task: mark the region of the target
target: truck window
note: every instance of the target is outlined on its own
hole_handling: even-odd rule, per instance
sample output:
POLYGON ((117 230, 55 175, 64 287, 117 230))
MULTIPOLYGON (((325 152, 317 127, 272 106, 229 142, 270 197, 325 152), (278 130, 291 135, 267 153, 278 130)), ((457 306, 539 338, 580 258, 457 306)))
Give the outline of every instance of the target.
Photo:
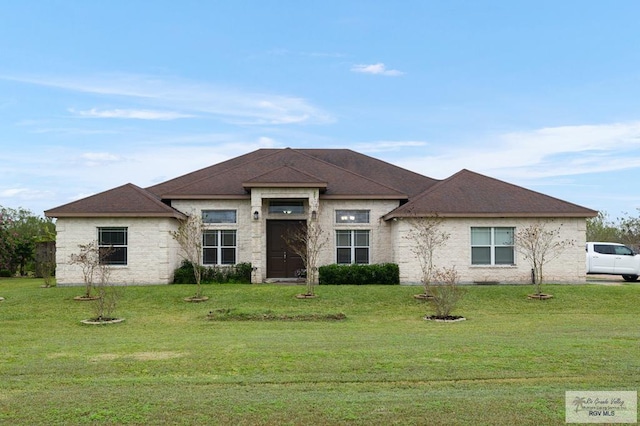
POLYGON ((615 254, 614 246, 610 245, 600 244, 594 244, 594 250, 596 253, 605 254, 615 254))
POLYGON ((615 254, 620 255, 633 255, 633 251, 627 247, 625 246, 615 246, 615 254))

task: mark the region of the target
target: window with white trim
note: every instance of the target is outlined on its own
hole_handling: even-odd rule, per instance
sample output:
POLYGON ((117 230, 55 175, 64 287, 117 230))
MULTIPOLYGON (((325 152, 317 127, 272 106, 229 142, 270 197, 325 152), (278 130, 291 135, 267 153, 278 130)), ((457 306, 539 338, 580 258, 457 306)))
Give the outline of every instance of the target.
POLYGON ((207 230, 203 232, 203 264, 208 265, 231 265, 236 264, 237 250, 237 243, 236 230, 207 230))
POLYGON ((202 210, 202 219, 203 223, 233 224, 237 223, 237 215, 236 210, 202 210))
POLYGON ((510 227, 471 227, 471 261, 472 265, 515 265, 514 232, 516 228, 510 227))
POLYGON ((98 227, 98 244, 100 256, 100 263, 107 265, 127 265, 128 239, 128 227, 98 227))
POLYGON ((340 224, 353 223, 369 223, 370 217, 370 210, 335 210, 335 222, 340 224))
POLYGON ((369 230, 336 230, 336 263, 341 264, 369 264, 369 259, 370 246, 369 241, 369 230))

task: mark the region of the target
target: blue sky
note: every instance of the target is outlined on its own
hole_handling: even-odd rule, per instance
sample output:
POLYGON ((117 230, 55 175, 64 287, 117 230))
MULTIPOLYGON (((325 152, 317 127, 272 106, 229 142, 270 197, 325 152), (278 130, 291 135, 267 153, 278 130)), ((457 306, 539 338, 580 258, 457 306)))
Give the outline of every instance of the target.
POLYGON ((257 149, 277 147, 350 148, 440 180, 465 168, 607 213, 614 218, 626 212, 636 217, 640 202, 639 176, 640 166, 640 2, 634 1, 339 1, 306 2, 282 0, 244 1, 1 1, 0 5, 0 206, 23 207, 36 213, 129 182, 144 187, 257 149))

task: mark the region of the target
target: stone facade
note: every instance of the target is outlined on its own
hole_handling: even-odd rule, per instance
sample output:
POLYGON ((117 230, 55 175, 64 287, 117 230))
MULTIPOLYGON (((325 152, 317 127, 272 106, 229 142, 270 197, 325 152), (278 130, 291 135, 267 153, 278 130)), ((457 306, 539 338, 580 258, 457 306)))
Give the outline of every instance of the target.
MULTIPOLYGON (((514 265, 501 265, 495 266, 471 265, 471 227, 514 227, 516 232, 538 220, 545 221, 545 219, 491 218, 446 218, 441 225, 441 229, 449 234, 449 239, 434 254, 434 267, 454 267, 459 274, 462 283, 486 283, 490 282, 507 283, 531 283, 531 266, 516 249, 514 265)), ((584 249, 586 230, 586 220, 585 218, 548 219, 548 229, 560 229, 559 240, 573 240, 574 244, 562 252, 560 256, 544 266, 544 282, 569 283, 585 283, 584 249)), ((412 250, 413 242, 409 235, 411 228, 411 219, 393 220, 396 254, 395 258, 400 267, 401 283, 421 283, 421 271, 419 262, 412 250)))
MULTIPOLYGON (((252 199, 232 200, 174 201, 173 207, 186 214, 200 215, 203 209, 228 209, 237 211, 237 224, 208 224, 206 229, 229 229, 237 231, 237 262, 251 262, 253 269, 252 282, 263 282, 268 278, 266 258, 266 220, 291 219, 308 220, 310 211, 316 211, 316 217, 326 237, 319 258, 319 265, 336 263, 336 230, 367 230, 370 234, 370 263, 393 262, 399 264, 401 283, 418 284, 421 280, 420 264, 412 248, 414 243, 409 236, 411 219, 402 218, 386 221, 381 217, 398 206, 397 200, 319 200, 317 190, 309 189, 253 191, 252 199), (282 198, 305 199, 305 215, 268 214, 268 200, 282 198), (336 210, 369 210, 370 223, 348 224, 336 223, 336 210), (258 220, 253 218, 257 210, 258 220)), ((80 266, 68 264, 71 254, 78 252, 78 245, 97 240, 98 227, 126 227, 128 231, 128 257, 126 266, 113 266, 111 277, 113 282, 126 285, 149 284, 167 284, 172 282, 174 270, 181 264, 180 248, 170 234, 177 229, 178 221, 172 218, 58 218, 57 223, 56 277, 59 285, 82 285, 83 281, 80 266)), ((471 265, 471 227, 513 227, 517 230, 532 223, 530 219, 502 218, 446 218, 440 226, 451 236, 446 243, 435 251, 434 264, 438 267, 455 267, 463 283, 531 283, 531 266, 516 252, 514 265, 496 266, 471 265)), ((585 218, 553 219, 550 226, 561 228, 560 238, 574 240, 576 244, 544 268, 545 282, 578 283, 585 281, 584 260, 585 218)))
POLYGON ((113 266, 111 270, 111 281, 116 284, 129 285, 160 284, 166 284, 172 281, 174 270, 180 264, 179 249, 170 232, 177 229, 177 220, 168 218, 59 218, 56 222, 56 260, 57 264, 56 273, 57 284, 61 286, 83 285, 83 278, 81 266, 69 264, 71 255, 79 252, 78 244, 85 244, 98 240, 98 227, 126 227, 128 236, 128 254, 127 265, 119 266, 113 266))

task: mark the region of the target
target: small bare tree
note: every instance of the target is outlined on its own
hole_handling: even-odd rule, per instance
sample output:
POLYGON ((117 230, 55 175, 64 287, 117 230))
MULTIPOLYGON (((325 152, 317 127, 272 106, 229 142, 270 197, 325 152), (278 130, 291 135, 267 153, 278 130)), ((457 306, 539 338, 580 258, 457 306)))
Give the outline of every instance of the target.
POLYGON ((291 250, 301 257, 306 271, 306 291, 305 296, 315 296, 314 288, 318 281, 318 260, 320 251, 328 241, 326 234, 324 234, 321 226, 318 221, 317 217, 318 213, 309 217, 305 227, 304 225, 293 228, 288 232, 283 235, 283 239, 291 250))
POLYGON ((551 222, 546 222, 538 221, 520 229, 516 232, 514 237, 516 249, 530 264, 532 271, 532 280, 535 287, 536 295, 542 295, 541 286, 543 279, 543 266, 560 256, 564 250, 575 245, 575 241, 570 239, 561 239, 561 225, 557 227, 551 228, 549 226, 551 222))
POLYGON ((78 265, 81 267, 85 289, 85 294, 81 297, 88 299, 92 299, 92 292, 94 281, 94 276, 96 269, 100 264, 100 250, 96 241, 92 241, 86 244, 78 244, 79 252, 71 254, 70 257, 69 264, 74 265, 78 265))
POLYGON ((420 264, 421 272, 421 281, 424 287, 424 295, 430 297, 430 285, 433 279, 434 269, 434 255, 437 249, 443 246, 450 237, 449 233, 441 229, 442 219, 436 214, 422 218, 411 219, 411 229, 406 237, 412 242, 411 251, 417 258, 420 264))
POLYGON ((102 249, 101 252, 100 262, 96 269, 98 279, 94 284, 97 299, 93 302, 94 312, 94 321, 107 321, 114 320, 113 314, 116 308, 117 303, 121 296, 123 287, 118 287, 113 284, 110 279, 112 270, 110 265, 105 261, 114 250, 111 248, 102 249))
POLYGON ((185 219, 181 220, 177 230, 171 232, 172 237, 177 241, 181 248, 182 257, 192 265, 194 273, 194 277, 196 284, 196 293, 194 298, 202 298, 202 293, 201 289, 203 248, 203 240, 204 224, 201 217, 194 212, 185 219))
POLYGON ((432 296, 429 300, 429 302, 436 312, 435 317, 444 319, 450 317, 453 310, 459 301, 464 295, 464 290, 459 285, 459 275, 454 267, 449 268, 436 269, 433 273, 433 285, 431 286, 432 296))
POLYGON ((92 241, 86 244, 82 244, 78 245, 80 252, 71 255, 70 263, 80 265, 82 270, 85 287, 85 294, 78 299, 93 300, 92 308, 94 313, 93 321, 106 321, 114 319, 112 316, 118 300, 120 296, 120 289, 116 289, 110 281, 111 271, 111 266, 108 262, 109 258, 114 251, 113 247, 100 247, 96 241, 92 241))

